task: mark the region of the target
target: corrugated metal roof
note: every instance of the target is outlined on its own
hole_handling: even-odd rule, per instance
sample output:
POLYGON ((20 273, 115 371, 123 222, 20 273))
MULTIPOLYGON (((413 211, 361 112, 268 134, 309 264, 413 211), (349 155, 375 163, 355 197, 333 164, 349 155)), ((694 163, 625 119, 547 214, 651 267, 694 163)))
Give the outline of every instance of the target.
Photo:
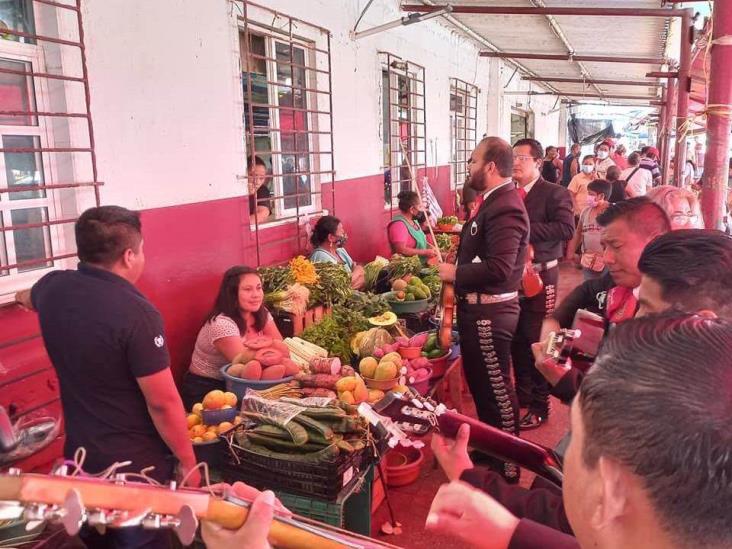
MULTIPOLYGON (((624 57, 663 58, 665 50, 670 19, 659 17, 559 16, 552 16, 577 55, 624 57)), ((545 15, 510 15, 452 14, 455 19, 494 45, 499 51, 547 54, 568 54, 568 48, 555 32, 545 15)), ((657 82, 645 77, 647 72, 660 70, 661 64, 634 64, 583 62, 586 73, 585 78, 657 82)), ((562 93, 602 93, 646 98, 657 93, 657 87, 576 84, 550 82, 550 87, 562 93)), ((539 77, 583 78, 582 70, 578 62, 517 59, 519 63, 539 77)), ((661 8, 661 0, 614 0, 610 2, 599 0, 542 0, 545 7, 620 8, 661 8)), ((539 4, 530 0, 461 0, 449 3, 455 6, 490 6, 535 7, 539 4)), ((441 5, 448 2, 433 0, 418 3, 441 5)))

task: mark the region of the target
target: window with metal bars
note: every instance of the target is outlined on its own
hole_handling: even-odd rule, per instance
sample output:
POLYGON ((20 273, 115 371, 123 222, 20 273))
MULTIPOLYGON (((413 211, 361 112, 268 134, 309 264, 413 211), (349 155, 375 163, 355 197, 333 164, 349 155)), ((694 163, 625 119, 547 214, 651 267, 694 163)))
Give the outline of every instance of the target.
POLYGON ((424 67, 404 60, 388 52, 378 52, 382 60, 381 84, 382 88, 382 127, 384 190, 384 199, 387 208, 395 208, 398 193, 412 188, 409 172, 410 165, 415 177, 426 168, 426 132, 424 67))
POLYGON ((10 301, 15 291, 29 286, 49 270, 73 265, 76 257, 73 224, 82 210, 100 204, 89 102, 89 94, 80 6, 80 0, 0 0, 0 140, 0 303, 10 301), (43 35, 35 34, 38 21, 42 21, 43 35))
POLYGON ((451 134, 451 176, 453 188, 462 188, 468 176, 467 161, 476 145, 477 129, 477 97, 479 92, 478 87, 456 78, 450 78, 450 112, 451 134))
POLYGON ((323 208, 322 189, 324 184, 333 183, 334 174, 332 118, 330 50, 330 34, 328 30, 245 0, 236 3, 240 8, 240 52, 244 106, 244 123, 246 147, 249 165, 256 156, 264 162, 267 174, 265 178, 247 175, 251 220, 257 242, 257 256, 263 246, 282 243, 282 239, 263 241, 259 239, 260 228, 275 222, 292 222, 297 224, 296 234, 284 240, 295 240, 299 250, 306 245, 306 231, 300 229, 303 220, 321 213, 323 208), (260 218, 256 213, 263 205, 266 217, 260 218))

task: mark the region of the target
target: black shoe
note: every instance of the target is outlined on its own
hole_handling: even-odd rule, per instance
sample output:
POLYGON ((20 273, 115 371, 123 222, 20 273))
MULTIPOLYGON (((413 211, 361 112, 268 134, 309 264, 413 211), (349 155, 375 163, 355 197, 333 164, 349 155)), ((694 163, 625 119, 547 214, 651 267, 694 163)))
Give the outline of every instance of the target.
POLYGON ((520 419, 520 430, 530 430, 538 428, 548 420, 548 417, 545 415, 540 415, 533 412, 529 412, 520 419))

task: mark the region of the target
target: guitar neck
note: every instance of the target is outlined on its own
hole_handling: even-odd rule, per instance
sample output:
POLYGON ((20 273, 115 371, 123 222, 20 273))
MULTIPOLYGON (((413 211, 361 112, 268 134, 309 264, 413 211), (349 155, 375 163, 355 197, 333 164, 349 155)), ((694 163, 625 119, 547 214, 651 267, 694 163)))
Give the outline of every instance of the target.
POLYGON ((515 463, 541 476, 561 488, 563 476, 561 465, 557 456, 553 451, 540 445, 505 432, 467 416, 453 412, 446 411, 437 417, 438 424, 441 432, 452 439, 456 436, 460 425, 466 423, 470 425, 470 434, 469 445, 475 449, 501 460, 515 463))

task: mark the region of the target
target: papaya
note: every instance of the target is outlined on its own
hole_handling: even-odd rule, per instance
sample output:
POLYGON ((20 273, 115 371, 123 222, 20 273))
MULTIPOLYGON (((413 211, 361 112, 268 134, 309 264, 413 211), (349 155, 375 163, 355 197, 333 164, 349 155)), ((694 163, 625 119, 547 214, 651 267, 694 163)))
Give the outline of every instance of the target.
POLYGON ((283 358, 282 364, 284 365, 285 369, 285 376, 295 375, 300 373, 300 367, 295 362, 288 358, 283 358))
POLYGON ((360 374, 368 378, 373 378, 378 363, 376 359, 372 357, 366 357, 360 360, 359 367, 360 374))
POLYGON ((257 360, 252 360, 242 367, 239 374, 239 378, 250 380, 260 380, 262 375, 262 366, 257 360))
POLYGON ((282 364, 283 358, 283 354, 271 348, 266 348, 258 351, 255 356, 255 360, 259 361, 264 368, 275 365, 282 364))
POLYGON ((250 361, 254 359, 256 354, 256 350, 245 347, 243 351, 235 356, 232 360, 232 364, 240 363, 241 364, 245 364, 250 361))
POLYGON ((257 351, 266 348, 271 347, 273 342, 272 338, 260 336, 248 339, 243 342, 244 346, 257 351))
POLYGON ((359 404, 368 400, 369 393, 367 388, 362 380, 359 379, 353 392, 353 397, 356 403, 359 404))
POLYGON ((266 367, 262 372, 261 376, 261 380, 277 380, 282 379, 285 375, 285 366, 281 364, 277 364, 266 367))

